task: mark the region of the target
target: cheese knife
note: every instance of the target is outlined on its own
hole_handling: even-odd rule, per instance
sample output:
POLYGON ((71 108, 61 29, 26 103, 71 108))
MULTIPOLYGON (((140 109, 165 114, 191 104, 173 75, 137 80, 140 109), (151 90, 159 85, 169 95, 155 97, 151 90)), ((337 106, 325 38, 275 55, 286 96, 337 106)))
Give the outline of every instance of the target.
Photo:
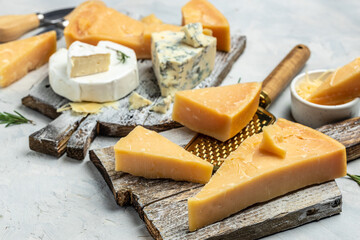
POLYGON ((66 8, 44 13, 37 13, 21 15, 10 15, 0 16, 0 42, 6 42, 14 40, 20 37, 27 32, 36 28, 41 27, 51 26, 55 29, 64 29, 68 23, 68 19, 69 15, 74 8, 66 8))

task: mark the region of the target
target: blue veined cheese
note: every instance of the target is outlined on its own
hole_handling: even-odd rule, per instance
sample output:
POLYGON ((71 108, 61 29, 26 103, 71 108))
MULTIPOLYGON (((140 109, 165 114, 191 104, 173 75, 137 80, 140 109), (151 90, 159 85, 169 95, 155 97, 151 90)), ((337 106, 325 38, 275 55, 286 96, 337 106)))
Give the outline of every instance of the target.
POLYGON ((185 36, 185 32, 176 32, 164 31, 166 32, 154 33, 152 35, 152 43, 151 47, 152 55, 153 68, 161 91, 161 95, 165 97, 169 95, 174 96, 175 92, 181 90, 191 89, 198 85, 204 79, 209 76, 214 66, 216 51, 216 38, 204 35, 203 47, 195 48, 183 42, 185 36))
POLYGON ((161 99, 160 101, 152 106, 150 110, 155 112, 165 114, 169 108, 172 101, 172 97, 170 95, 166 97, 161 99))
POLYGON ((181 30, 183 33, 184 31, 184 37, 183 42, 191 46, 196 47, 202 47, 206 45, 207 41, 205 37, 206 35, 203 34, 203 28, 201 23, 192 23, 185 25, 181 30))
POLYGON ((147 99, 135 92, 133 92, 129 98, 129 110, 133 110, 141 108, 149 105, 153 102, 147 99))

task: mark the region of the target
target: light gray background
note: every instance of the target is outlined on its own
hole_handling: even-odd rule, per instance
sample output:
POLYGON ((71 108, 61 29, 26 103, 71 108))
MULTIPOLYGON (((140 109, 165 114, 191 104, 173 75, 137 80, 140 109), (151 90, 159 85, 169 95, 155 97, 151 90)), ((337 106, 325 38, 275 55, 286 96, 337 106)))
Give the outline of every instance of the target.
MULTIPOLYGON (((47 65, 30 73, 20 81, 4 89, 0 89, 0 111, 19 111, 36 122, 35 126, 29 124, 5 128, 0 124, 0 239, 151 239, 144 224, 132 207, 117 207, 111 192, 98 172, 88 158, 83 161, 76 161, 64 156, 58 159, 28 150, 28 135, 45 126, 51 120, 21 105, 21 98, 27 95, 32 85, 42 79, 46 75, 47 65)), ((340 1, 315 1, 311 0, 301 1, 230 1, 210 0, 226 16, 230 23, 232 33, 240 33, 247 36, 247 46, 245 52, 234 65, 224 84, 236 83, 240 76, 243 82, 262 81, 280 61, 292 47, 299 43, 306 44, 311 50, 312 54, 303 71, 324 68, 337 68, 360 56, 360 0, 340 1)), ((359 225, 360 219, 360 186, 346 178, 342 178, 336 180, 343 195, 343 212, 339 215, 270 236, 269 239, 360 239, 359 225)), ((180 9, 187 1, 125 0, 108 0, 107 5, 119 10, 123 9, 143 15, 154 13, 167 23, 180 24, 181 20, 180 9)), ((22 14, 50 10, 78 5, 81 1, 17 0, 8 1, 0 0, 0 15, 13 14, 22 14)), ((290 93, 288 87, 269 110, 277 116, 291 119, 290 110, 290 93)), ((185 144, 191 137, 193 133, 183 128, 162 133, 178 144, 185 144)), ((97 137, 91 148, 98 148, 114 144, 118 138, 97 137)), ((349 163, 348 172, 360 175, 360 160, 349 163)))

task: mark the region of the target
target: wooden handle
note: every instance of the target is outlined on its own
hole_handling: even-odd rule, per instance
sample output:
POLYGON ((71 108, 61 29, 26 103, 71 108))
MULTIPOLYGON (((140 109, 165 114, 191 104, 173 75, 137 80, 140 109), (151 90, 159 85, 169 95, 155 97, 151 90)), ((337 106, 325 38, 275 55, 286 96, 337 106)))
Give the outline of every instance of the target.
POLYGON ((308 59, 310 55, 310 51, 308 47, 302 44, 299 44, 292 49, 288 54, 277 66, 268 76, 263 82, 262 87, 262 91, 265 92, 272 102, 276 99, 276 98, 294 77, 303 67, 308 59))
POLYGON ((0 16, 0 42, 6 42, 14 40, 20 37, 27 32, 39 26, 40 22, 36 14, 29 14, 27 15, 12 15, 0 16))

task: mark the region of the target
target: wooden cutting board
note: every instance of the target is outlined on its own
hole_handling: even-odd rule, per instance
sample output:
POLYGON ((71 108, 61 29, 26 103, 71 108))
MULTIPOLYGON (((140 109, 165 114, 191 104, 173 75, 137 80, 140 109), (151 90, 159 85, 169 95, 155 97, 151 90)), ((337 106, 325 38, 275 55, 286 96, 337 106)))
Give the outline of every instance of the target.
MULTIPOLYGON (((334 180, 329 182, 304 188, 290 193, 267 202, 254 205, 221 221, 200 229, 194 232, 189 232, 188 227, 187 199, 195 195, 202 188, 201 184, 160 179, 147 179, 122 172, 114 172, 115 163, 113 147, 109 147, 90 151, 90 159, 99 171, 113 193, 116 201, 120 206, 131 204, 136 210, 145 223, 151 235, 156 239, 252 239, 262 237, 340 213, 342 208, 342 195, 334 180)), ((333 124, 327 125, 317 129, 344 144, 346 148, 348 161, 356 159, 360 156, 360 117, 333 124)))
MULTIPOLYGON (((68 100, 54 93, 50 86, 47 78, 32 87, 28 96, 22 99, 22 104, 37 111, 55 120, 29 136, 29 145, 32 150, 48 154, 59 157, 66 151, 69 157, 83 160, 91 143, 98 134, 108 136, 115 136, 120 137, 126 135, 137 125, 141 125, 149 129, 157 131, 162 131, 182 126, 171 120, 172 105, 165 115, 149 111, 151 106, 146 107, 139 110, 128 110, 128 96, 118 101, 120 109, 106 108, 99 114, 86 116, 72 113, 70 110, 60 114, 56 110, 68 103, 68 100)), ((229 53, 221 52, 217 52, 216 56, 214 69, 210 76, 200 83, 196 88, 202 88, 219 85, 224 79, 230 70, 233 64, 239 57, 245 49, 246 41, 245 36, 232 36, 232 48, 229 53)), ((160 92, 154 73, 153 73, 151 60, 139 60, 138 62, 140 85, 135 91, 141 95, 149 99, 155 103, 161 99, 160 92)))

